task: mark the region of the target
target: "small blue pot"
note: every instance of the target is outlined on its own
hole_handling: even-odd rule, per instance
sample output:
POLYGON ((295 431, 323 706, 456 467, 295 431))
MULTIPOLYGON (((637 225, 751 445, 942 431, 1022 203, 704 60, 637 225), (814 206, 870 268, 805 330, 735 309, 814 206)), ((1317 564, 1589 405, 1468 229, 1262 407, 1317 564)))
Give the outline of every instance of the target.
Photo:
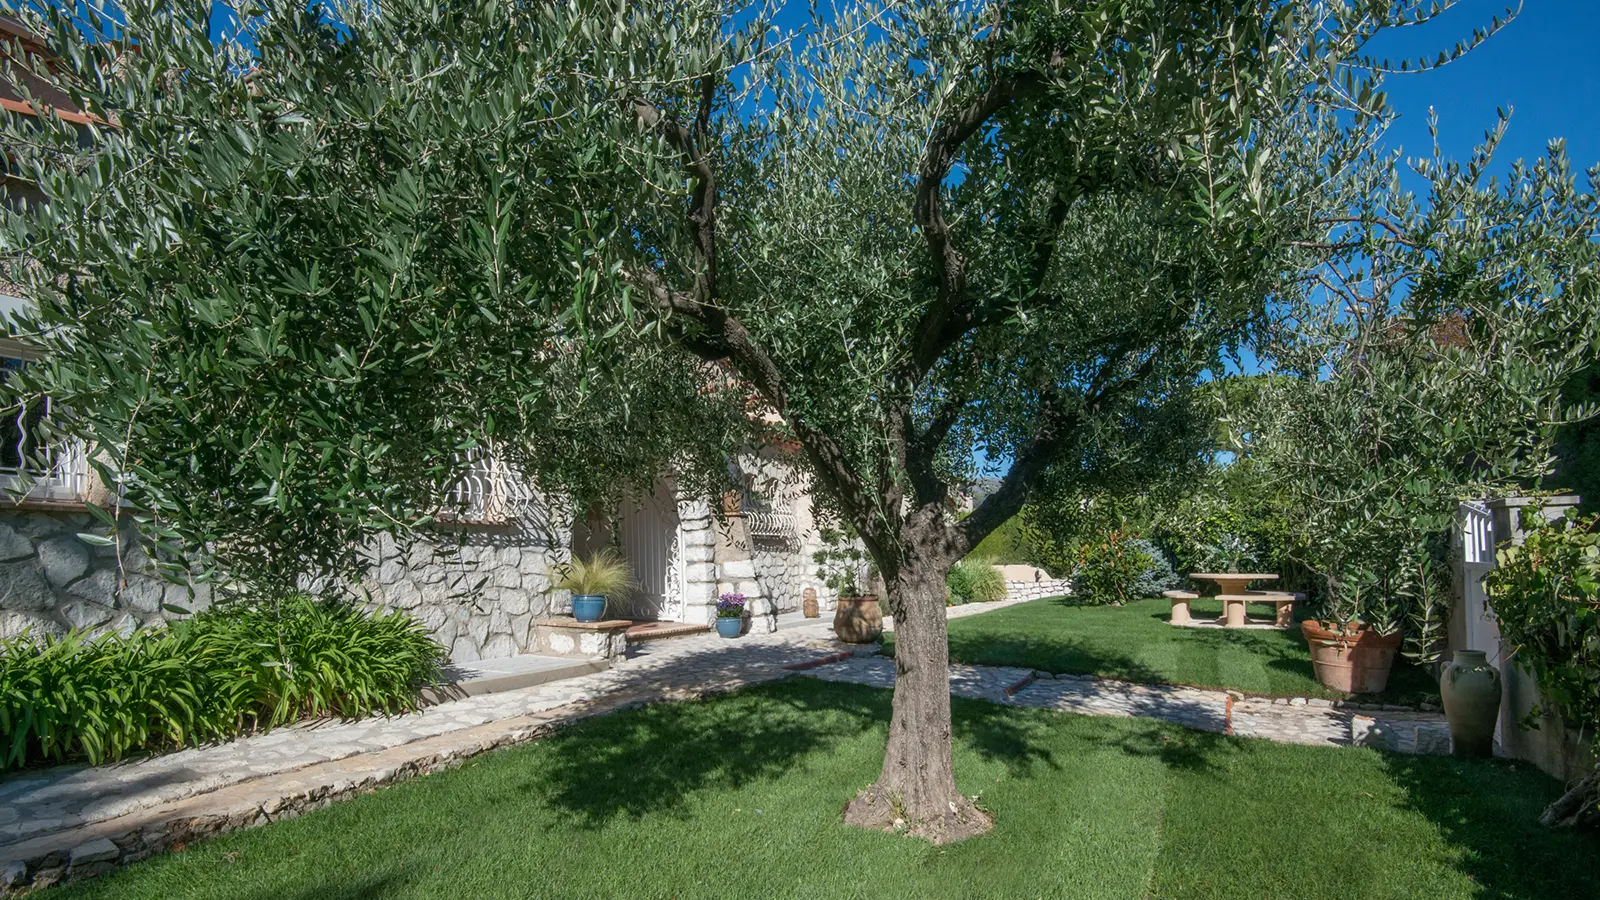
POLYGON ((715 621, 717 631, 722 638, 735 638, 739 636, 742 630, 743 622, 742 618, 718 617, 715 621))
POLYGON ((572 598, 572 610, 574 618, 580 622, 600 622, 606 610, 606 597, 602 595, 577 595, 572 598))

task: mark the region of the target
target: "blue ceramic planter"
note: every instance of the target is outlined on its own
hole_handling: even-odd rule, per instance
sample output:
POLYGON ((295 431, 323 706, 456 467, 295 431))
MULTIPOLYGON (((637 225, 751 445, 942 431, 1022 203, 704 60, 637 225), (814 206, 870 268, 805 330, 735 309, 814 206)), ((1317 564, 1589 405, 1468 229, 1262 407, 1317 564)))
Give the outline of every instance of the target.
POLYGON ((715 621, 717 631, 722 638, 735 638, 739 636, 742 630, 743 622, 742 618, 717 617, 715 621))
POLYGON ((572 598, 572 610, 574 618, 580 622, 599 622, 604 615, 606 606, 606 598, 602 595, 577 595, 572 598))

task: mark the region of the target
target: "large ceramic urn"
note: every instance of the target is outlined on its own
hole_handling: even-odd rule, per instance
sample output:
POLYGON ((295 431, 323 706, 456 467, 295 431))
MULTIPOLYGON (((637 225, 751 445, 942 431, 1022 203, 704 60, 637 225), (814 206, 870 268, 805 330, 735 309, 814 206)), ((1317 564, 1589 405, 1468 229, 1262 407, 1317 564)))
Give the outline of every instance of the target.
POLYGON ((1450 727, 1454 754, 1460 756, 1489 757, 1493 751, 1493 738, 1501 702, 1501 676, 1497 668, 1488 663, 1485 652, 1477 650, 1456 650, 1451 661, 1442 666, 1440 683, 1443 708, 1450 727))
POLYGON ((880 604, 877 596, 840 596, 837 601, 834 619, 834 632, 839 639, 851 643, 873 643, 881 637, 883 624, 880 604))

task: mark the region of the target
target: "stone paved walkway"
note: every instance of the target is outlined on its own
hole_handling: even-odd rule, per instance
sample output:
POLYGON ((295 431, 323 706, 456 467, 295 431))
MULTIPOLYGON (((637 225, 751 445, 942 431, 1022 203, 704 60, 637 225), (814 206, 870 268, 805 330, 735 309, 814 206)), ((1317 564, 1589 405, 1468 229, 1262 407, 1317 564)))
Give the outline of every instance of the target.
MULTIPOLYGON (((522 689, 447 701, 407 715, 342 723, 314 723, 156 757, 97 767, 59 767, 0 780, 0 887, 49 884, 63 877, 92 874, 217 832, 274 821, 407 776, 448 767, 485 750, 529 740, 576 720, 646 703, 688 699, 802 674, 834 681, 893 687, 893 660, 859 655, 877 650, 833 640, 829 620, 784 621, 777 633, 725 641, 712 634, 632 645, 628 657, 608 671, 522 689)), ((1017 668, 952 665, 953 695, 1093 715, 1154 717, 1193 728, 1298 743, 1332 745, 1365 743, 1405 752, 1438 752, 1442 716, 1399 710, 1366 713, 1323 706, 1326 701, 1251 700, 1226 692, 1110 681, 1091 676, 1052 675, 1017 668)), ((982 614, 1023 601, 952 607, 950 618, 982 614)))
MULTIPOLYGON (((1442 714, 1397 707, 1376 710, 1335 704, 1328 700, 1248 698, 1237 692, 1126 682, 1085 675, 1056 675, 1019 668, 951 665, 952 695, 1012 705, 1047 708, 1085 715, 1155 718, 1198 730, 1314 746, 1374 746, 1402 753, 1449 753, 1448 730, 1442 714)), ((811 678, 889 688, 893 686, 894 660, 862 656, 803 672, 811 678)))

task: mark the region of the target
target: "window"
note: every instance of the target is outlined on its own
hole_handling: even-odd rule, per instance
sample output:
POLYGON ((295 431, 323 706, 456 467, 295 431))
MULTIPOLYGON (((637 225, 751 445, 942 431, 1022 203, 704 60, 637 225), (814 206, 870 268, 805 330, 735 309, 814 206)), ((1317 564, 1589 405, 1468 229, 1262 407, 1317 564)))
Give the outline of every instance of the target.
MULTIPOLYGON (((6 410, 0 417, 0 487, 15 500, 82 500, 86 492, 88 467, 83 445, 74 441, 52 446, 44 440, 42 424, 50 416, 51 406, 49 397, 6 410)), ((0 356, 0 384, 5 384, 28 363, 20 356, 0 356)))

